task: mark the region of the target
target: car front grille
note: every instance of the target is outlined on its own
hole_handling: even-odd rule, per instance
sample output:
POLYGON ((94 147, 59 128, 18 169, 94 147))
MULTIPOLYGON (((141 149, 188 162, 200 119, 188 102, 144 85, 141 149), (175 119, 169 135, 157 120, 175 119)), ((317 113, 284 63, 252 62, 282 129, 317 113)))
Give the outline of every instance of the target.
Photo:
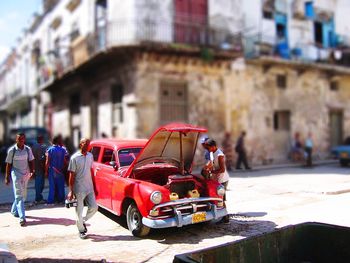
POLYGON ((183 215, 187 215, 192 214, 198 212, 210 211, 212 204, 209 202, 201 202, 197 203, 193 203, 180 205, 174 206, 170 206, 160 207, 158 211, 159 211, 159 215, 154 217, 154 218, 158 218, 158 219, 171 217, 175 215, 177 210, 178 211, 183 215))

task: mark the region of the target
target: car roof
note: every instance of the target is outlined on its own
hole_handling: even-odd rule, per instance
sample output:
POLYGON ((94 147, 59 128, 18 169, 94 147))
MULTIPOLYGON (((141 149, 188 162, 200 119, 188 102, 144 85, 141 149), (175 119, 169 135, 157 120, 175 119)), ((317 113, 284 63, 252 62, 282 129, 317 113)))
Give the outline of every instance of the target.
POLYGON ((92 140, 90 144, 92 146, 96 145, 105 146, 111 146, 116 150, 123 148, 130 147, 144 147, 148 140, 146 139, 117 139, 111 138, 109 139, 100 139, 92 140))

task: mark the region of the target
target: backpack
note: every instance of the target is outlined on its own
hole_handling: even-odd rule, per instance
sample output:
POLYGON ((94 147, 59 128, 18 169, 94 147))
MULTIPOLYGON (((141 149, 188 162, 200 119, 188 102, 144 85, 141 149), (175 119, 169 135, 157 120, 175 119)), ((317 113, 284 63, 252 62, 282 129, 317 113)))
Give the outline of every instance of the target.
MULTIPOLYGON (((24 146, 27 152, 28 164, 29 162, 29 155, 30 157, 29 152, 29 147, 25 145, 24 146)), ((14 149, 13 152, 11 165, 13 165, 13 160, 15 155, 16 149, 15 145, 13 148, 14 149)))

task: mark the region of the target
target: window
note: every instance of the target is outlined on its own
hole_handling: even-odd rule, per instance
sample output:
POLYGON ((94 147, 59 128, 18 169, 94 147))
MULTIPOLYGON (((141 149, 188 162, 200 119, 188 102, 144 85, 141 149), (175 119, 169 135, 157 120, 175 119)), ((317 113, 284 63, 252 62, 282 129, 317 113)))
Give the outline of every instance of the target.
POLYGON ((72 12, 80 5, 81 1, 82 0, 71 0, 66 6, 67 9, 71 12, 72 12))
POLYGON ((80 36, 80 32, 79 29, 77 21, 76 23, 75 21, 72 25, 72 29, 70 35, 70 39, 72 43, 76 38, 78 38, 80 36))
POLYGON ((314 12, 313 2, 312 1, 308 1, 306 2, 305 3, 305 17, 311 19, 313 19, 315 15, 314 12))
POLYGON ((92 153, 94 161, 98 161, 98 158, 100 153, 101 147, 91 147, 93 148, 89 151, 92 153))
POLYGON ((283 89, 285 89, 287 86, 287 79, 285 75, 279 74, 278 74, 276 78, 277 87, 283 89))
POLYGON ((321 22, 317 22, 317 20, 314 24, 315 40, 316 44, 321 45, 322 47, 323 43, 323 26, 321 22))
POLYGON ((60 56, 60 39, 58 36, 54 41, 54 56, 57 58, 61 57, 60 56))
POLYGON ((274 114, 274 130, 279 131, 289 131, 290 129, 290 111, 285 110, 283 111, 275 111, 274 114))
POLYGON ((279 22, 276 26, 277 35, 278 39, 285 39, 286 35, 286 26, 283 24, 279 24, 279 22))
POLYGON ((41 44, 40 40, 36 40, 34 43, 34 47, 32 51, 32 63, 36 65, 37 68, 41 67, 40 66, 41 50, 41 44))
POLYGON ((130 149, 125 149, 119 150, 118 155, 119 162, 121 167, 124 166, 129 166, 132 162, 139 154, 142 149, 143 148, 128 148, 130 149))
POLYGON ((274 18, 275 6, 275 1, 273 0, 262 0, 262 10, 263 18, 268 19, 272 19, 274 18))
POLYGON ((331 81, 330 84, 330 90, 333 91, 338 91, 339 89, 338 81, 331 81))
POLYGON ((113 113, 113 124, 122 123, 123 121, 123 111, 122 102, 124 91, 123 86, 121 85, 113 85, 111 88, 112 97, 113 113))
POLYGON ((107 29, 107 1, 105 0, 97 0, 95 4, 95 26, 96 34, 97 46, 98 50, 104 49, 106 47, 107 29))
POLYGON ((103 155, 102 158, 101 163, 109 165, 109 161, 110 162, 114 160, 114 156, 113 151, 112 149, 105 148, 107 149, 104 149, 103 155))
POLYGON ((187 91, 187 87, 185 83, 169 83, 163 82, 165 83, 161 83, 160 92, 160 120, 161 124, 163 124, 175 121, 180 121, 187 122, 188 118, 188 104, 187 91))
POLYGON ((198 44, 205 44, 209 36, 207 34, 206 29, 208 22, 208 0, 174 0, 175 14, 174 20, 175 24, 175 42, 181 43, 198 44))
POLYGON ((70 113, 73 114, 79 114, 80 112, 80 97, 79 93, 77 93, 73 94, 70 98, 70 113))
POLYGON ((267 10, 263 10, 263 18, 268 19, 273 19, 273 12, 267 10))
POLYGON ((60 26, 62 22, 62 18, 61 17, 57 17, 51 22, 50 27, 55 30, 60 26))

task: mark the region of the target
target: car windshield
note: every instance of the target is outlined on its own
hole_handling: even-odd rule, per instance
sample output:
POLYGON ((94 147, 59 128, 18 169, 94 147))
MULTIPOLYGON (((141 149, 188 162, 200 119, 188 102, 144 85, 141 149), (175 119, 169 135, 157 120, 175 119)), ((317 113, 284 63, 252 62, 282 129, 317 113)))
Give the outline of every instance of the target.
POLYGON ((125 149, 119 150, 118 155, 119 162, 121 167, 124 166, 129 166, 138 155, 142 149, 143 148, 129 148, 125 149))

